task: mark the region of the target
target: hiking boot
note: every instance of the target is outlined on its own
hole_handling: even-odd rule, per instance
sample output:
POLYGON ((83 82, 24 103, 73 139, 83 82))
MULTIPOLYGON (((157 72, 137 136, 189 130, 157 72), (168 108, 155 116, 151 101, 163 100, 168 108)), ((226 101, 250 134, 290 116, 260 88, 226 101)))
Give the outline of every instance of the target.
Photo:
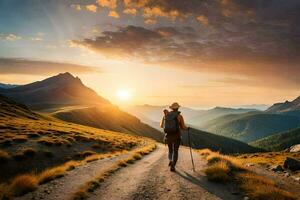
POLYGON ((175 172, 176 170, 174 165, 171 165, 170 170, 171 172, 175 172))
POLYGON ((172 161, 169 161, 168 167, 169 166, 173 165, 172 164, 172 161))

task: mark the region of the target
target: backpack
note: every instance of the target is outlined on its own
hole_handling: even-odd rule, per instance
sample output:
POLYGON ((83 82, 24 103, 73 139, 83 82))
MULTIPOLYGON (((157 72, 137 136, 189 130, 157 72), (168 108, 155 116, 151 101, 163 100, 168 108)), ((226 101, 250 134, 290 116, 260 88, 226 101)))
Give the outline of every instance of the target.
POLYGON ((170 135, 175 134, 177 134, 180 130, 178 119, 178 115, 181 113, 178 112, 169 112, 166 116, 165 114, 164 121, 164 132, 170 135))

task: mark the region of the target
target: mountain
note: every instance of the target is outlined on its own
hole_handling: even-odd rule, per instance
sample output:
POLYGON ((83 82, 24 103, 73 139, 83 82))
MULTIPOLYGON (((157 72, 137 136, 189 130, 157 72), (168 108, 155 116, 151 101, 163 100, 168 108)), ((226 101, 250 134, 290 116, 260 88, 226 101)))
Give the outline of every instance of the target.
POLYGON ((108 101, 100 96, 90 88, 86 87, 78 77, 75 77, 69 73, 63 73, 56 76, 51 77, 41 81, 8 89, 1 89, 0 93, 21 103, 25 104, 32 109, 49 113, 56 117, 66 121, 84 125, 88 125, 93 127, 105 129, 113 131, 119 131, 149 137, 159 141, 163 140, 163 134, 157 130, 143 123, 135 117, 122 111, 117 107, 113 105, 108 101))
POLYGON ((290 115, 277 114, 263 113, 247 113, 249 114, 233 115, 227 115, 208 122, 201 127, 205 130, 217 134, 237 139, 246 142, 250 142, 270 135, 293 129, 300 127, 300 118, 296 116, 290 115))
POLYGON ((54 107, 62 107, 68 105, 85 105, 106 104, 110 103, 99 95, 91 89, 85 86, 78 77, 76 78, 69 73, 63 73, 56 76, 46 79, 42 81, 38 81, 30 84, 4 89, 0 89, 0 93, 15 100, 28 106, 33 109, 37 110, 41 110, 48 109, 54 107))
POLYGON ((19 85, 6 84, 0 83, 0 88, 5 89, 13 88, 18 86, 19 85))
POLYGON ((220 107, 215 107, 215 108, 202 112, 199 116, 192 118, 188 123, 196 127, 202 127, 202 125, 209 121, 225 115, 232 114, 238 114, 250 112, 256 111, 258 110, 253 109, 249 109, 237 108, 239 109, 220 107))
POLYGON ((268 150, 273 151, 281 151, 288 148, 292 146, 300 143, 300 128, 293 130, 277 134, 266 137, 259 140, 254 141, 250 143, 251 145, 268 150))
POLYGON ((300 95, 299 97, 292 101, 286 101, 283 103, 277 103, 273 105, 269 108, 268 107, 267 112, 274 113, 285 112, 289 111, 300 110, 300 95))
MULTIPOLYGON (((217 135, 199 130, 195 129, 191 129, 190 131, 191 145, 192 147, 197 149, 208 148, 214 151, 219 151, 223 153, 249 153, 258 152, 262 150, 249 145, 240 141, 226 137, 217 135)), ((184 145, 188 146, 188 136, 185 130, 182 133, 182 141, 184 145)))

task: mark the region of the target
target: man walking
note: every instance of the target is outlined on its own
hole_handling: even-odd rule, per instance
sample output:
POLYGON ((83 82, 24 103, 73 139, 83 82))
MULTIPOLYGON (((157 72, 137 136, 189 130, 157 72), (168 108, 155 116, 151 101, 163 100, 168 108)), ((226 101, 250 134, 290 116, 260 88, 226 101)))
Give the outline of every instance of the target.
POLYGON ((170 106, 168 107, 172 110, 169 112, 164 112, 164 116, 161 122, 161 128, 163 128, 165 133, 166 133, 165 138, 166 136, 166 143, 168 144, 169 154, 168 154, 170 170, 175 172, 176 161, 177 163, 178 157, 178 152, 181 141, 181 129, 185 130, 189 129, 188 128, 185 124, 183 116, 180 114, 179 110, 180 106, 179 104, 175 102, 170 106))

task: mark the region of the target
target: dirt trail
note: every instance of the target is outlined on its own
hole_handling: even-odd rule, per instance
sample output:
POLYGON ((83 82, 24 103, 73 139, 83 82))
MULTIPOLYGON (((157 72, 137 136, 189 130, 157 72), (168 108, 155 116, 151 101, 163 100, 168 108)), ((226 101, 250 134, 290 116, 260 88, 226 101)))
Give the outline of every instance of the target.
MULTIPOLYGON (((170 199, 174 200, 185 199, 191 200, 196 199, 202 199, 213 200, 220 199, 231 200, 242 199, 242 197, 237 195, 233 195, 234 189, 229 185, 215 184, 207 181, 202 171, 205 167, 205 162, 198 154, 194 153, 196 172, 193 172, 190 158, 189 149, 184 147, 180 147, 180 154, 176 172, 170 172, 168 167, 167 150, 165 146, 158 144, 156 150, 142 159, 126 167, 119 170, 106 179, 96 191, 90 195, 90 199, 101 200, 135 200, 170 199)), ((69 172, 63 177, 40 186, 36 191, 15 199, 26 200, 38 199, 53 200, 70 200, 73 194, 80 189, 81 186, 92 180, 100 174, 109 169, 119 160, 129 156, 129 154, 125 154, 113 158, 109 158, 92 162, 86 165, 80 166, 69 172)))
POLYGON ((170 172, 168 167, 167 148, 158 144, 158 148, 152 153, 141 160, 119 171, 104 182, 99 189, 94 192, 90 197, 90 199, 98 200, 102 199, 119 200, 119 199, 126 200, 165 199, 190 199, 205 199, 209 200, 222 199, 234 200, 243 198, 232 194, 233 190, 230 186, 226 186, 217 184, 209 183, 206 179, 201 171, 205 167, 205 163, 198 155, 194 153, 196 172, 193 173, 190 158, 189 149, 182 147, 180 150, 180 155, 176 172, 170 172))
POLYGON ((109 169, 119 160, 125 158, 130 154, 124 154, 119 156, 95 161, 75 168, 75 169, 66 173, 64 177, 54 180, 46 184, 40 185, 37 190, 24 196, 14 199, 21 200, 43 199, 48 200, 66 200, 70 199, 75 192, 79 190, 79 188, 87 182, 94 179, 96 177, 109 169))

